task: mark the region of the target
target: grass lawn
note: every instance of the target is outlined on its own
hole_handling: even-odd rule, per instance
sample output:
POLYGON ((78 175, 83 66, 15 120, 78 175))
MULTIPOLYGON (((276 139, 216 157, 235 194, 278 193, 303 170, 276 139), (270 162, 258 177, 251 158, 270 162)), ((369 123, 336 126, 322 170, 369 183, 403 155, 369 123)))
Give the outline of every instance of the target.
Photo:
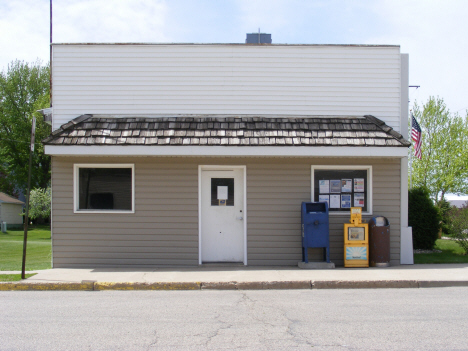
POLYGON ((452 240, 438 239, 436 242, 434 249, 441 250, 441 253, 434 253, 414 254, 414 264, 437 263, 468 263, 468 255, 463 255, 463 251, 461 247, 452 240))
MULTIPOLYGON (((0 274, 0 282, 7 282, 18 281, 22 280, 21 278, 21 274, 0 274)), ((25 274, 26 279, 32 276, 36 275, 36 273, 32 274, 25 274)))
MULTIPOLYGON (((28 234, 26 260, 26 271, 31 270, 51 269, 51 232, 49 226, 32 226, 28 228, 28 234)), ((23 242, 24 230, 8 230, 7 233, 0 232, 0 271, 21 271, 22 267, 23 242)))

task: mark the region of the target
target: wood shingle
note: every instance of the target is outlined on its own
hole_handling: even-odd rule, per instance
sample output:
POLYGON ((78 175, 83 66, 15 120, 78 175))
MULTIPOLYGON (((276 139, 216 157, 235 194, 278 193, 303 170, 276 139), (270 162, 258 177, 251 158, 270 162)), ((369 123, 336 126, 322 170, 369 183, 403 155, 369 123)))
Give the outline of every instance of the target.
POLYGON ((83 115, 69 122, 53 132, 43 143, 49 145, 183 145, 270 146, 309 146, 313 145, 328 146, 343 146, 364 147, 368 146, 391 147, 408 147, 410 143, 382 121, 372 116, 354 117, 306 117, 276 118, 260 116, 250 117, 232 117, 220 116, 132 118, 93 117, 92 115, 83 115))

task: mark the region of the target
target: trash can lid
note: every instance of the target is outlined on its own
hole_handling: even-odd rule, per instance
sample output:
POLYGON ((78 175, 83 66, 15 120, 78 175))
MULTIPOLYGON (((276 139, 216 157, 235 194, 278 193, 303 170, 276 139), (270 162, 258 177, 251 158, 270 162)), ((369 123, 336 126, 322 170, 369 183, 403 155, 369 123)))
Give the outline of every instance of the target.
POLYGON ((382 216, 377 216, 379 217, 374 217, 375 225, 376 226, 386 226, 387 224, 387 220, 386 218, 382 216))

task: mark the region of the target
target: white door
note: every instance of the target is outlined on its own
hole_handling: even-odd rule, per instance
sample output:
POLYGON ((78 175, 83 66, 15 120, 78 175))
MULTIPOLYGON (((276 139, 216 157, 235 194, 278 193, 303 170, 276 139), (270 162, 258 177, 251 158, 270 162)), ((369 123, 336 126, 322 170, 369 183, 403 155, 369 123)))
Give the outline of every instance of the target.
POLYGON ((244 169, 225 169, 221 170, 201 170, 201 258, 202 262, 244 262, 244 169))

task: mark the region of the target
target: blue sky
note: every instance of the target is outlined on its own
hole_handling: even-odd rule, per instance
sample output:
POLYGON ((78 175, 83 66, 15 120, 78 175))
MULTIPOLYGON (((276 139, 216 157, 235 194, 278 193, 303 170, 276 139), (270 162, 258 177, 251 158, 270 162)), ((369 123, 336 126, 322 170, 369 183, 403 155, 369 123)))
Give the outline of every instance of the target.
MULTIPOLYGON (((421 85, 419 89, 410 89, 410 101, 424 103, 430 95, 443 97, 451 111, 465 114, 468 107, 468 100, 465 86, 468 79, 468 66, 465 61, 468 56, 468 20, 468 1, 458 0, 250 0, 53 0, 53 10, 54 42, 111 42, 244 43, 246 33, 260 31, 272 34, 273 43, 304 44, 394 44, 401 45, 401 51, 410 55, 410 84, 421 85)), ((0 0, 0 68, 4 70, 13 59, 33 61, 38 58, 47 63, 49 56, 49 0, 0 0)))
MULTIPOLYGON (((465 114, 468 106, 465 84, 468 80, 468 66, 465 61, 468 54, 468 20, 468 0, 309 0, 75 0, 53 0, 53 10, 54 42, 108 42, 243 43, 247 32, 257 32, 259 27, 263 32, 272 33, 273 43, 305 44, 401 44, 401 51, 410 55, 410 84, 422 86, 418 89, 410 89, 410 101, 424 103, 430 95, 443 97, 451 111, 465 114)), ((4 70, 13 59, 34 61, 38 58, 47 63, 49 56, 49 0, 0 0, 0 68, 4 70)))
MULTIPOLYGON (((401 52, 410 54, 410 85, 421 85, 419 89, 410 88, 410 106, 416 99, 421 105, 431 96, 440 96, 444 99, 450 111, 465 115, 468 108, 468 97, 466 85, 468 81, 468 67, 466 63, 468 55, 468 0, 245 0, 53 0, 53 41, 57 43, 91 42, 218 43, 244 43, 246 33, 261 31, 272 34, 273 43, 302 44, 392 44, 401 45, 401 52)), ((0 69, 4 70, 11 61, 17 59, 31 62, 39 59, 46 63, 49 59, 49 0, 0 0, 0 69)))

